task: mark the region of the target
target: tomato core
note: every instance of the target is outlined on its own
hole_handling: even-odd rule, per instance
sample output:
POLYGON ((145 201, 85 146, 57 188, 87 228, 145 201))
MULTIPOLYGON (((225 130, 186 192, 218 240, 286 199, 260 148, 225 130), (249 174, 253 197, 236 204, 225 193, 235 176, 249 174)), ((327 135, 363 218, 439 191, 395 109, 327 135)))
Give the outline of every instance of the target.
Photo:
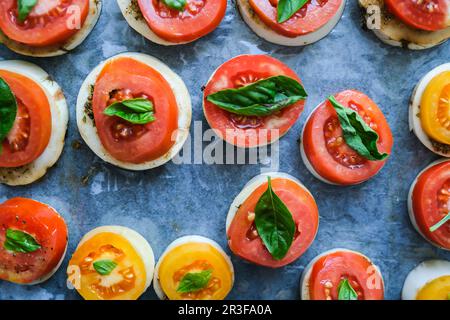
POLYGON ((15 121, 13 127, 6 138, 6 142, 8 146, 12 153, 24 150, 28 144, 29 140, 30 132, 30 116, 28 110, 20 100, 16 98, 18 107, 15 121))
POLYGON ((442 126, 446 129, 450 131, 450 84, 444 87, 440 94, 438 105, 437 114, 438 120, 442 126))
MULTIPOLYGON (((221 287, 221 282, 220 278, 212 276, 210 280, 205 288, 197 291, 186 293, 181 293, 181 295, 184 299, 195 300, 206 299, 204 298, 212 297, 216 291, 218 291, 221 287)), ((180 269, 174 273, 173 278, 174 283, 180 283, 183 277, 188 273, 193 273, 205 271, 209 270, 213 271, 213 265, 206 260, 198 260, 180 269)))
MULTIPOLYGON (((145 126, 146 125, 133 124, 122 119, 118 117, 114 117, 117 121, 111 123, 110 126, 113 136, 117 142, 122 140, 126 140, 130 141, 138 138, 148 131, 145 126)), ((149 99, 147 95, 143 93, 133 94, 130 89, 120 89, 114 90, 110 93, 110 98, 107 103, 108 106, 112 105, 112 104, 126 100, 134 99, 138 98, 149 99)))
MULTIPOLYGON (((121 280, 111 285, 107 286, 103 285, 101 277, 100 277, 90 285, 91 289, 100 297, 103 299, 112 299, 128 291, 132 290, 135 286, 136 276, 132 266, 119 270, 118 272, 121 276, 121 280)), ((115 262, 121 262, 126 256, 122 250, 111 245, 103 245, 98 250, 90 252, 82 261, 79 266, 82 275, 96 274, 97 272, 93 267, 93 263, 106 258, 115 262)))
POLYGON ((177 18, 183 20, 187 18, 195 16, 201 12, 207 1, 205 0, 187 0, 186 6, 183 11, 179 11, 171 8, 165 5, 162 1, 158 0, 153 0, 153 4, 158 15, 162 18, 177 18))
MULTIPOLYGON (((340 164, 353 169, 362 167, 367 161, 367 160, 352 149, 345 143, 345 139, 337 116, 336 117, 332 117, 325 123, 324 130, 324 137, 326 142, 327 150, 334 159, 334 160, 340 164)), ((372 121, 371 117, 365 113, 361 106, 351 101, 348 105, 349 108, 357 112, 363 119, 373 130, 377 129, 376 123, 372 121)))
MULTIPOLYGON (((441 220, 442 219, 450 212, 450 201, 449 203, 450 197, 450 179, 447 179, 444 184, 443 184, 439 190, 437 195, 438 211, 441 216, 441 220)), ((446 223, 445 225, 441 226, 442 231, 447 232, 445 233, 450 234, 450 223, 446 223)))

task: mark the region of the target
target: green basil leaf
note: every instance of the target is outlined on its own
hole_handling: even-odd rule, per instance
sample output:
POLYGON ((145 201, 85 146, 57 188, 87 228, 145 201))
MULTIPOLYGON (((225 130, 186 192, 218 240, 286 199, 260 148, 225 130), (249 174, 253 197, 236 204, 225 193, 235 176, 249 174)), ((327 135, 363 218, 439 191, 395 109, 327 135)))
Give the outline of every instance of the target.
POLYGON ((195 292, 204 289, 208 284, 212 276, 212 270, 206 270, 200 272, 190 273, 186 273, 181 280, 179 285, 176 291, 182 293, 186 293, 195 292))
POLYGON ((280 0, 278 1, 277 10, 277 19, 278 23, 282 23, 288 20, 299 10, 309 1, 307 0, 280 0))
POLYGON ((21 22, 25 21, 29 14, 37 3, 38 0, 17 0, 18 2, 18 18, 21 22))
POLYGON ((255 212, 255 223, 258 233, 267 249, 275 260, 280 260, 284 258, 291 247, 295 234, 296 226, 291 213, 287 207, 279 197, 273 191, 270 177, 268 177, 268 187, 265 193, 261 196, 256 205, 255 212))
POLYGON ((354 150, 360 155, 369 160, 373 161, 386 159, 389 155, 385 153, 383 155, 378 151, 377 144, 379 137, 376 131, 375 131, 367 125, 357 112, 340 104, 333 96, 328 99, 338 114, 339 121, 343 131, 344 139, 348 146, 354 150))
POLYGON ((29 234, 19 230, 7 229, 6 234, 6 238, 4 244, 4 248, 9 251, 17 253, 30 253, 35 251, 41 248, 41 247, 33 237, 29 234))
POLYGON ((338 300, 358 300, 358 296, 356 292, 347 279, 344 279, 339 283, 338 288, 338 300))
POLYGON ((246 86, 235 89, 228 89, 222 90, 207 96, 208 101, 229 112, 236 114, 247 116, 268 116, 286 107, 306 98, 307 94, 303 86, 298 81, 286 76, 276 76, 261 80, 246 86))
POLYGON ((450 211, 443 219, 433 226, 429 228, 430 232, 434 232, 440 228, 446 223, 450 221, 450 211))
POLYGON ((447 300, 450 300, 450 293, 448 293, 447 300))
POLYGON ((162 1, 166 6, 170 8, 178 11, 182 11, 185 9, 186 5, 186 0, 162 0, 162 1))
POLYGON ((136 99, 131 99, 120 102, 113 103, 104 110, 104 114, 110 116, 116 116, 121 118, 131 123, 136 124, 146 124, 155 121, 156 119, 154 115, 152 102, 147 99, 138 98, 136 99))
POLYGON ((17 102, 15 97, 8 84, 0 77, 0 154, 2 150, 2 143, 12 128, 14 124, 17 113, 17 102))
POLYGON ((117 263, 111 260, 106 260, 108 259, 104 260, 100 260, 93 263, 93 266, 97 273, 101 275, 108 275, 117 267, 117 263))

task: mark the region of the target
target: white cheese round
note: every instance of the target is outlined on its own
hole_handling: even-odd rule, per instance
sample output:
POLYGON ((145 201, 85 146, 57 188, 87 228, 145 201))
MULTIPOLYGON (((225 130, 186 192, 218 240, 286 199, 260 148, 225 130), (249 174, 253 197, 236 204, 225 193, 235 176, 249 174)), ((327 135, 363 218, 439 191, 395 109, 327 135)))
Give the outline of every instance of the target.
POLYGON ((113 233, 123 237, 129 242, 140 257, 145 266, 146 276, 145 288, 142 294, 146 291, 151 284, 153 277, 155 261, 153 252, 152 248, 145 238, 137 232, 129 228, 121 226, 104 226, 93 229, 89 232, 83 237, 78 245, 76 251, 79 247, 90 239, 99 234, 106 233, 113 233))
POLYGON ((330 33, 338 23, 342 15, 345 8, 345 0, 342 1, 341 5, 333 18, 329 20, 326 24, 317 30, 308 34, 296 37, 295 38, 287 37, 276 32, 264 23, 253 10, 250 5, 248 0, 237 0, 236 3, 243 19, 252 30, 260 37, 271 43, 287 46, 304 46, 319 41, 330 33))
POLYGON ((402 300, 416 300, 418 294, 423 287, 430 282, 438 278, 445 276, 450 276, 450 261, 442 260, 429 260, 421 263, 409 273, 404 283, 402 291, 402 300))
POLYGON ((163 165, 172 159, 182 148, 189 134, 189 130, 191 122, 192 112, 191 101, 189 92, 182 79, 176 74, 166 65, 159 60, 146 54, 136 53, 124 53, 115 56, 99 64, 87 77, 83 83, 78 96, 76 110, 77 122, 78 128, 83 139, 93 152, 103 160, 119 167, 130 170, 148 170, 163 165), (174 144, 166 154, 156 159, 138 164, 122 162, 114 158, 103 146, 98 135, 94 122, 85 112, 85 105, 89 99, 91 87, 95 85, 98 76, 108 61, 122 57, 131 58, 146 64, 159 72, 169 84, 172 89, 178 105, 178 130, 174 144))
POLYGON ((152 31, 141 12, 136 0, 117 0, 118 5, 125 19, 130 26, 137 32, 143 36, 147 39, 157 44, 168 46, 184 44, 195 41, 195 40, 190 41, 186 42, 178 42, 176 43, 168 41, 160 37, 152 31))
POLYGON ((0 70, 4 70, 17 73, 26 76, 38 84, 44 91, 48 99, 50 107, 52 123, 52 129, 49 142, 45 150, 36 160, 29 164, 18 168, 0 168, 0 182, 11 186, 26 185, 31 183, 39 179, 45 175, 48 169, 52 167, 58 160, 63 150, 68 121, 68 109, 66 100, 62 91, 58 84, 41 68, 28 62, 15 60, 6 61, 0 61, 0 70))
POLYGON ((420 116, 420 108, 422 97, 426 89, 431 81, 437 76, 442 73, 450 70, 450 62, 445 64, 441 65, 432 70, 421 79, 418 84, 415 88, 411 98, 410 106, 409 111, 409 122, 410 130, 413 131, 418 138, 422 143, 425 146, 431 151, 439 155, 446 157, 450 157, 450 153, 446 153, 435 149, 431 140, 429 136, 425 132, 422 127, 420 116))
POLYGON ((154 289, 158 297, 162 300, 166 300, 168 299, 161 286, 159 276, 159 269, 160 265, 166 256, 175 248, 182 245, 189 243, 205 243, 210 245, 216 249, 224 258, 228 264, 233 277, 232 281, 234 282, 234 268, 230 258, 221 247, 218 243, 208 238, 202 236, 194 235, 189 235, 177 239, 170 244, 163 253, 160 258, 156 266, 154 276, 153 283, 154 289))
MULTIPOLYGON (((448 40, 450 36, 450 27, 442 30, 432 32, 416 29, 405 24, 388 12, 384 6, 384 0, 358 0, 361 7, 367 10, 371 6, 377 6, 380 10, 379 22, 381 23, 379 28, 375 28, 372 30, 377 37, 383 42, 389 45, 397 47, 405 47, 412 50, 424 50, 441 44, 448 40)), ((366 20, 369 15, 370 14, 366 14, 366 20)))
POLYGON ((100 16, 102 5, 102 0, 89 0, 89 13, 84 23, 79 31, 62 44, 40 47, 35 47, 23 44, 10 39, 0 30, 0 42, 6 45, 11 50, 22 55, 37 57, 51 57, 63 55, 79 46, 88 36, 95 26, 100 16))
MULTIPOLYGON (((300 294, 301 300, 310 300, 310 290, 309 285, 312 272, 312 269, 317 261, 323 257, 337 252, 349 252, 360 255, 369 261, 372 261, 368 257, 358 252, 352 250, 340 248, 336 248, 325 252, 315 257, 305 268, 302 274, 300 282, 300 294)), ((381 278, 383 286, 384 288, 384 280, 380 271, 379 267, 373 264, 372 264, 374 268, 381 278)))

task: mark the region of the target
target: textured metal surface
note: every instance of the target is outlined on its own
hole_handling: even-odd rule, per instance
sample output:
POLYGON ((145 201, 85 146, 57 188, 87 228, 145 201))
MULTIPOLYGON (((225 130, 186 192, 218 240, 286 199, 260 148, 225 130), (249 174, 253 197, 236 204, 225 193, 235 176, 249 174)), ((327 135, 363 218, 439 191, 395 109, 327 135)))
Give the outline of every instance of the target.
MULTIPOLYGON (((316 44, 303 48, 286 48, 265 43, 249 30, 231 2, 225 20, 214 33, 192 44, 167 48, 152 44, 129 28, 114 0, 107 0, 98 25, 88 39, 74 52, 58 58, 34 59, 21 57, 1 47, 0 59, 24 59, 40 65, 54 77, 62 87, 69 102, 71 119, 64 152, 60 160, 44 179, 30 186, 15 188, 0 186, 0 201, 16 196, 30 197, 51 204, 62 214, 68 223, 70 235, 68 254, 61 268, 54 277, 42 285, 27 287, 0 282, 0 299, 79 299, 78 293, 66 289, 65 271, 69 257, 83 234, 100 225, 117 224, 132 227, 149 240, 157 258, 169 243, 182 235, 200 234, 218 241, 226 250, 225 217, 230 203, 248 180, 261 172, 259 165, 176 165, 172 163, 151 171, 134 173, 118 169, 104 163, 83 144, 78 150, 71 145, 81 140, 75 122, 75 103, 79 88, 84 78, 101 60, 125 51, 143 52, 162 59, 185 80, 193 100, 193 120, 203 120, 203 130, 208 128, 201 109, 201 88, 218 65, 237 55, 247 53, 267 53, 285 62, 300 75, 309 93, 306 109, 301 118, 280 143, 280 170, 298 177, 311 190, 319 205, 321 219, 319 232, 314 243, 304 256, 292 265, 276 270, 253 266, 232 255, 236 271, 236 284, 228 298, 243 299, 299 299, 298 282, 304 267, 315 255, 335 247, 343 247, 361 251, 370 257, 380 266, 385 279, 388 299, 398 299, 405 276, 417 264, 428 257, 450 259, 450 254, 429 245, 413 230, 407 215, 406 200, 409 187, 418 172, 437 157, 426 150, 408 129, 408 99, 416 83, 426 72, 450 59, 450 42, 431 50, 416 52, 389 47, 361 28, 361 15, 356 1, 348 1, 343 19, 328 37, 316 44), (307 114, 328 95, 348 88, 357 88, 372 97, 381 107, 388 119, 395 137, 394 153, 378 177, 359 186, 343 188, 326 185, 313 178, 301 161, 297 140, 307 114), (86 184, 81 183, 84 176, 90 176, 86 184)), ((151 287, 143 298, 156 298, 151 287)))

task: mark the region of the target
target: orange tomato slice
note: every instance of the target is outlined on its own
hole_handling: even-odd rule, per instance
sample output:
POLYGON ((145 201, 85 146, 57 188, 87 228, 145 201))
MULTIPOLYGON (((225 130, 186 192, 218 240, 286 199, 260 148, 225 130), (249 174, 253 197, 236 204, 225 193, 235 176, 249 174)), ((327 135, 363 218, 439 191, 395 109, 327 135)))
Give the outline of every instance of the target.
POLYGON ((80 244, 69 262, 68 275, 70 281, 84 299, 89 300, 136 300, 145 291, 147 275, 144 263, 141 257, 130 242, 124 237, 115 233, 109 232, 102 232, 93 236, 86 241, 80 244), (94 267, 94 263, 103 260, 109 260, 114 262, 116 266, 109 275, 103 275, 98 273, 94 267))
POLYGON ((446 71, 438 75, 430 81, 422 96, 420 108, 420 117, 423 130, 425 131, 427 135, 438 142, 445 144, 450 144, 450 71, 446 71))
POLYGON ((231 289, 233 284, 233 273, 226 259, 220 251, 210 244, 198 242, 190 242, 176 247, 168 252, 164 257, 159 267, 159 281, 164 292, 170 300, 223 300, 227 295, 231 289), (206 287, 198 291, 187 293, 181 293, 177 291, 181 280, 183 276, 190 272, 193 273, 207 270, 213 271, 211 277, 206 287))

